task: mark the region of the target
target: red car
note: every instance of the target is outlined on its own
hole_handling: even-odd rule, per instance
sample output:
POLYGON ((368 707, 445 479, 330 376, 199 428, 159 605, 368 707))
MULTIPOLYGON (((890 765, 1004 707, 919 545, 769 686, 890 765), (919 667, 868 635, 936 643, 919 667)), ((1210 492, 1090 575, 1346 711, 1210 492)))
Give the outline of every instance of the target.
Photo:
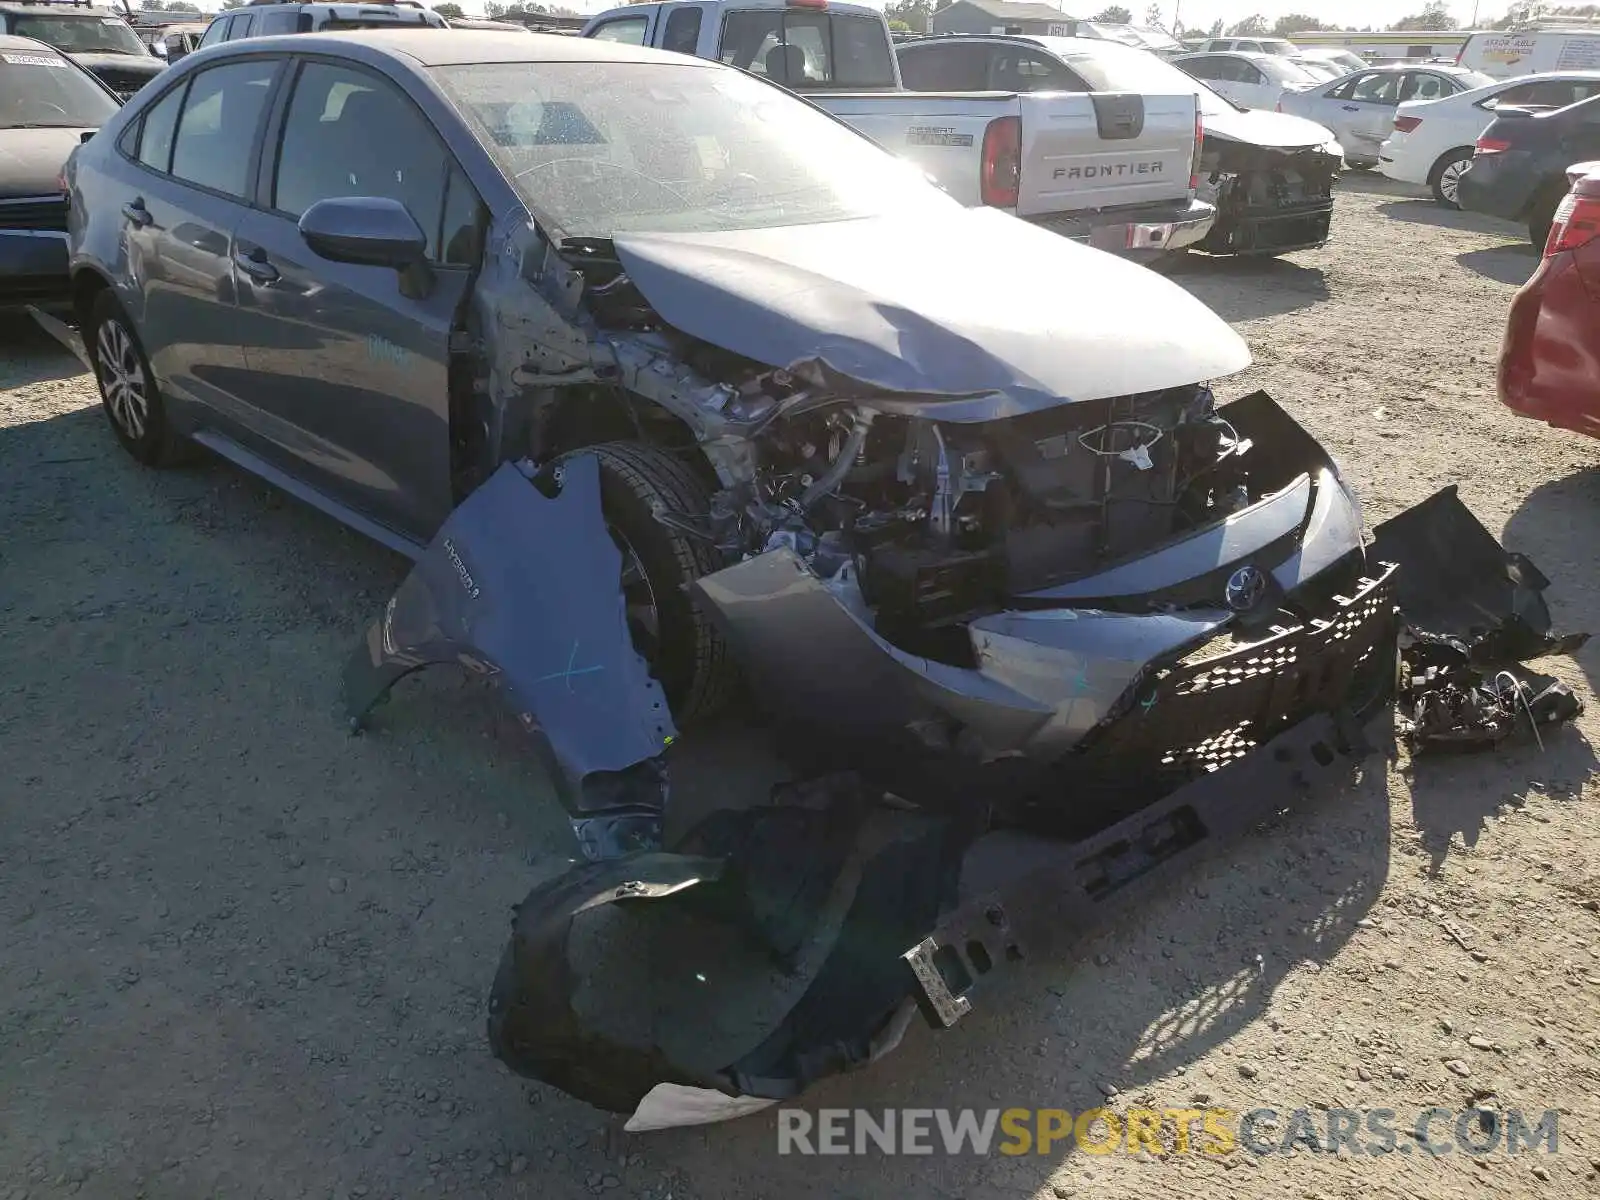
POLYGON ((1498 366, 1498 385, 1501 401, 1517 412, 1561 427, 1600 437, 1600 162, 1586 162, 1569 168, 1570 191, 1558 209, 1538 269, 1514 298, 1498 366))

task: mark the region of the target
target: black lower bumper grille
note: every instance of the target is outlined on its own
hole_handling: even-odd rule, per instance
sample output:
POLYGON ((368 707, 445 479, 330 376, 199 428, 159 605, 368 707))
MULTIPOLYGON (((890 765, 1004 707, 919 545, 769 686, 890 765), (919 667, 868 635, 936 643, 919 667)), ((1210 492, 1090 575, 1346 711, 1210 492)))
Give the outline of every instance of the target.
POLYGON ((1287 729, 1318 713, 1345 714, 1361 721, 1392 700, 1398 649, 1393 565, 1377 564, 1372 575, 1355 581, 1350 595, 1334 597, 1322 615, 1253 643, 1215 654, 1152 667, 1125 694, 1117 710, 1052 769, 1056 779, 1046 794, 1026 802, 1030 809, 1058 808, 1057 824, 1088 812, 1131 811, 1253 753, 1287 729))
POLYGON ((55 198, 12 200, 0 200, 0 230, 32 230, 65 232, 67 228, 68 203, 65 197, 55 198))

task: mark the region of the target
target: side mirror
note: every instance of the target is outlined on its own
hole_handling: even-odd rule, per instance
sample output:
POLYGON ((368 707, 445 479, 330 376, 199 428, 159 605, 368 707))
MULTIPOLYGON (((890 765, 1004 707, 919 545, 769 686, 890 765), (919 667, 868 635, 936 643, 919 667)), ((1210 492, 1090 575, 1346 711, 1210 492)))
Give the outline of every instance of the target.
POLYGON ((330 261, 405 269, 423 262, 427 241, 418 224, 403 204, 384 197, 345 197, 318 201, 305 211, 297 224, 302 238, 315 253, 330 261))
POLYGON ((425 258, 426 238, 415 219, 401 202, 381 197, 347 197, 318 201, 305 211, 297 224, 303 239, 316 254, 331 261, 393 268, 399 272, 400 293, 410 299, 425 298, 435 281, 425 258))

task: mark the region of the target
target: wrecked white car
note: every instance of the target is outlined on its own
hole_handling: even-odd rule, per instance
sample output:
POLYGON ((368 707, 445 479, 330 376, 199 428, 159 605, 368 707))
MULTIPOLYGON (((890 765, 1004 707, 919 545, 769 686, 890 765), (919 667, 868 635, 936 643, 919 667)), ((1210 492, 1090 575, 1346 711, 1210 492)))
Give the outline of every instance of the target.
POLYGON ((196 440, 418 560, 349 663, 346 695, 356 723, 410 670, 457 663, 495 679, 550 762, 586 862, 536 888, 520 909, 490 1003, 490 1041, 508 1065, 649 1125, 718 1117, 782 1098, 890 1048, 919 1008, 938 1026, 961 1018, 974 980, 1023 955, 1022 913, 1045 897, 1068 928, 1351 763, 1369 719, 1392 711, 1397 671, 1397 594, 1415 565, 1407 622, 1425 618, 1432 658, 1412 712, 1421 735, 1465 745, 1475 722, 1490 740, 1571 715, 1570 693, 1483 684, 1477 670, 1548 646, 1542 579, 1445 495, 1366 549, 1356 500, 1325 451, 1264 393, 1218 404, 1211 385, 1248 365, 1247 348, 1224 322, 1168 280, 995 211, 965 209, 868 141, 784 91, 714 63, 596 41, 466 32, 259 39, 191 54, 72 156, 72 288, 114 435, 139 461, 161 466, 196 440), (796 782, 754 807, 738 798, 664 845, 674 740, 740 686, 780 729, 796 782), (227 201, 180 176, 213 161, 155 120, 201 90, 199 75, 258 142, 240 161, 275 200, 202 237, 227 201))

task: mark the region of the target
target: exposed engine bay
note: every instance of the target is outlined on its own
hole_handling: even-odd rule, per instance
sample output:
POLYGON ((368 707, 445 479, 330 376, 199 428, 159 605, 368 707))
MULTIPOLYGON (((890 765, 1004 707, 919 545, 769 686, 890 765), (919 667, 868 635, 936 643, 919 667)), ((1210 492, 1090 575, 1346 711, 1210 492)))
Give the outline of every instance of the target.
POLYGON ((1254 146, 1208 135, 1202 154, 1199 197, 1217 206, 1218 220, 1199 248, 1218 254, 1278 253, 1321 245, 1330 235, 1333 203, 1332 190, 1343 166, 1341 159, 1319 147, 1294 149, 1254 146))

